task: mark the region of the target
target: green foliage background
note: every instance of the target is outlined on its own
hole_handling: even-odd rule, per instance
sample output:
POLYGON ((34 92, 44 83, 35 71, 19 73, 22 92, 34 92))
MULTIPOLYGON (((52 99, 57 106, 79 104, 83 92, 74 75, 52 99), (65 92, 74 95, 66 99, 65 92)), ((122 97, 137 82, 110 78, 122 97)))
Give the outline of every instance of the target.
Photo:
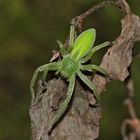
MULTIPOLYGON (((100 0, 54 0, 56 1, 48 0, 0 0, 0 140, 26 140, 30 139, 31 132, 30 131, 30 123, 28 110, 30 103, 29 83, 33 72, 38 66, 49 62, 49 60, 52 54, 52 50, 57 48, 55 40, 59 39, 64 42, 69 32, 69 21, 95 4, 102 1, 100 0)), ((123 101, 125 97, 125 84, 115 80, 102 95, 102 100, 103 108, 102 110, 103 116, 101 120, 101 127, 100 140, 107 139, 121 139, 120 129, 123 119, 129 116, 127 110, 123 105, 123 101)), ((97 37, 96 44, 109 40, 114 40, 119 35, 121 27, 120 20, 122 16, 116 8, 105 8, 96 12, 84 22, 84 28, 94 27, 97 31, 97 37)), ((135 102, 137 113, 140 117, 139 105, 140 95, 140 58, 134 58, 131 68, 132 75, 134 79, 136 97, 135 95, 135 102)), ((133 12, 140 16, 140 0, 128 0, 133 12)), ((105 50, 96 54, 93 59, 93 63, 99 64, 103 55, 105 50)), ((134 48, 134 53, 140 53, 140 43, 137 43, 134 48)))

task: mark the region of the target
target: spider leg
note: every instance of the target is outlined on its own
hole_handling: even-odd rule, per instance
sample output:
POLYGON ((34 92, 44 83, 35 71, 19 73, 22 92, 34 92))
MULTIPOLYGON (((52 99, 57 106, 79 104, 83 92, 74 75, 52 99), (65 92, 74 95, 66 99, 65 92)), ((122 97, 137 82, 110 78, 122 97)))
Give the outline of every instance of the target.
POLYGON ((105 42, 92 48, 90 52, 81 60, 81 63, 84 63, 88 61, 92 56, 95 52, 111 44, 108 40, 107 42, 105 42))
POLYGON ((75 27, 74 23, 75 25, 75 20, 73 19, 71 23, 70 29, 69 42, 68 51, 69 53, 72 49, 74 43, 75 37, 75 27))
POLYGON ((95 96, 97 100, 98 102, 99 100, 99 96, 96 91, 96 88, 93 83, 89 80, 87 76, 86 76, 79 70, 77 73, 77 74, 82 81, 93 91, 93 93, 95 96))
POLYGON ((41 66, 36 69, 32 77, 30 84, 30 90, 32 95, 32 99, 34 102, 35 96, 34 85, 37 77, 39 73, 40 72, 44 72, 43 77, 43 81, 47 75, 48 71, 51 70, 58 70, 59 68, 59 64, 61 63, 57 62, 53 62, 53 63, 46 64, 41 66))
POLYGON ((61 41, 58 40, 56 41, 59 47, 60 53, 62 57, 66 54, 65 48, 64 47, 61 41))
POLYGON ((105 70, 98 66, 93 64, 90 64, 86 65, 82 65, 80 66, 81 70, 91 71, 95 70, 105 75, 107 75, 107 72, 105 70))
POLYGON ((48 127, 48 133, 50 133, 53 127, 59 120, 62 116, 66 110, 69 103, 72 97, 75 83, 75 76, 74 74, 71 78, 70 76, 69 87, 68 85, 67 95, 66 99, 64 101, 60 106, 60 107, 56 112, 56 113, 53 118, 51 122, 48 127))

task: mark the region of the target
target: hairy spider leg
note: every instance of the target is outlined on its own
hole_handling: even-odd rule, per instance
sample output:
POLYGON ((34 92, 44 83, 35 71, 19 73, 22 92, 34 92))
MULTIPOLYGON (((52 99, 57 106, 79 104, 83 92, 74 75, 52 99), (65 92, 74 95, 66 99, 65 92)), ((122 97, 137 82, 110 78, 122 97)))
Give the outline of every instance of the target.
POLYGON ((60 40, 58 40, 56 41, 59 47, 60 53, 63 58, 66 54, 66 51, 64 47, 64 46, 60 40))
POLYGON ((30 86, 30 90, 32 95, 32 99, 34 102, 35 96, 34 87, 35 81, 39 73, 40 72, 44 72, 43 77, 46 77, 49 70, 57 70, 55 71, 59 70, 59 62, 54 62, 52 63, 46 64, 41 66, 36 69, 31 80, 30 86))
POLYGON ((72 50, 75 39, 75 27, 74 23, 75 25, 75 20, 73 19, 71 23, 70 29, 69 42, 68 48, 67 49, 69 53, 71 50, 72 50))
POLYGON ((89 77, 85 76, 80 70, 77 72, 77 74, 82 81, 93 91, 93 93, 95 96, 97 100, 98 102, 99 100, 99 96, 96 91, 96 88, 93 84, 88 78, 89 77))
POLYGON ((69 80, 69 84, 67 92, 67 96, 63 103, 60 105, 60 107, 56 112, 52 120, 49 125, 48 129, 48 133, 50 133, 54 125, 58 122, 61 117, 65 112, 72 97, 75 84, 75 74, 71 76, 69 80))
POLYGON ((107 75, 107 72, 105 70, 98 66, 93 64, 90 64, 86 65, 81 65, 80 68, 82 70, 89 71, 93 72, 91 71, 95 70, 105 75, 107 75))
POLYGON ((105 42, 92 48, 90 52, 81 60, 81 63, 84 63, 91 59, 92 55, 97 51, 111 44, 108 40, 107 42, 105 42))

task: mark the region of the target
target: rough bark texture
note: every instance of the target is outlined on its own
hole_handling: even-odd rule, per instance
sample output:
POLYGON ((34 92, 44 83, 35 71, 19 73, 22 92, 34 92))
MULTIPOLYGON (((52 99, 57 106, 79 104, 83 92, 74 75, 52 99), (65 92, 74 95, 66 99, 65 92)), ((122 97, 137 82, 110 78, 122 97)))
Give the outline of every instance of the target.
MULTIPOLYGON (((113 45, 112 47, 108 49, 107 53, 105 54, 101 63, 101 67, 105 69, 109 75, 110 78, 114 80, 117 80, 124 81, 129 74, 128 69, 132 61, 132 49, 134 45, 135 42, 140 40, 140 21, 139 17, 131 13, 129 14, 127 14, 121 22, 122 22, 122 30, 120 36, 115 40, 113 45)), ((95 75, 93 82, 95 83, 98 90, 98 93, 101 93, 105 87, 105 86, 108 82, 108 80, 98 75, 95 75)))
MULTIPOLYGON (((55 112, 54 110, 58 107, 60 102, 65 98, 66 94, 67 86, 63 79, 54 78, 47 82, 47 92, 43 93, 42 97, 38 103, 31 105, 30 110, 30 114, 32 130, 32 140, 93 140, 97 138, 99 134, 99 120, 101 116, 101 110, 100 105, 95 105, 95 100, 91 93, 84 89, 88 89, 80 82, 77 80, 73 98, 69 107, 67 111, 63 117, 53 130, 49 136, 47 132, 48 125, 53 116, 55 112)), ((105 54, 101 63, 101 67, 105 69, 108 73, 112 80, 117 80, 124 81, 129 74, 128 69, 132 61, 132 49, 135 42, 140 40, 140 21, 139 17, 135 15, 131 12, 127 3, 123 0, 119 0, 120 6, 123 11, 125 11, 126 15, 122 20, 122 30, 120 36, 114 41, 113 46, 109 48, 106 54, 105 54)), ((112 81, 108 79, 96 74, 93 80, 93 82, 96 86, 99 94, 106 88, 106 84, 112 81)))
POLYGON ((53 79, 48 82, 47 87, 47 91, 43 96, 41 101, 37 104, 31 108, 30 113, 32 121, 32 129, 33 135, 32 139, 35 140, 73 140, 71 139, 82 140, 94 139, 98 136, 99 130, 99 119, 101 115, 100 114, 100 107, 89 107, 89 101, 88 103, 87 93, 77 81, 76 84, 75 93, 69 108, 66 113, 63 117, 62 119, 53 130, 50 136, 48 136, 47 132, 48 124, 51 120, 54 114, 54 111, 50 108, 56 108, 56 105, 63 93, 64 97, 66 94, 66 85, 62 79, 53 79), (51 102, 54 101, 56 102, 51 102))

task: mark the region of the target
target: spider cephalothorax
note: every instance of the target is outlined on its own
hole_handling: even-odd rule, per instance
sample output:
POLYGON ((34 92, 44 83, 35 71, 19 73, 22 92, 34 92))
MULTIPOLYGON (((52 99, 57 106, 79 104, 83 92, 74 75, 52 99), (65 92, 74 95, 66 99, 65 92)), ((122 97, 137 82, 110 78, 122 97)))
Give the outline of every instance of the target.
POLYGON ((65 77, 65 78, 69 78, 78 71, 80 63, 79 65, 79 62, 75 61, 70 55, 66 55, 63 59, 61 63, 60 70, 61 75, 65 77))
POLYGON ((57 122, 64 113, 67 108, 69 102, 70 102, 73 92, 75 84, 75 81, 76 75, 92 90, 96 98, 97 99, 98 99, 98 95, 97 95, 95 86, 93 84, 88 78, 88 77, 83 74, 82 71, 91 71, 95 70, 100 72, 101 73, 106 74, 106 72, 100 67, 93 64, 85 64, 91 57, 94 53, 100 49, 105 47, 109 45, 111 43, 107 42, 103 43, 97 46, 93 47, 96 35, 96 33, 95 29, 92 28, 87 30, 83 32, 75 39, 75 35, 74 26, 73 24, 70 29, 70 36, 68 48, 65 49, 60 41, 57 41, 58 45, 59 45, 61 57, 63 59, 56 61, 58 62, 54 62, 47 64, 43 65, 37 68, 33 75, 30 85, 30 89, 34 99, 34 84, 39 72, 44 72, 43 77, 44 80, 47 75, 48 71, 57 71, 57 74, 60 73, 62 77, 66 78, 68 80, 69 84, 67 92, 67 96, 63 103, 60 106, 53 118, 51 122, 49 124, 48 131, 49 133, 56 122, 57 122))

